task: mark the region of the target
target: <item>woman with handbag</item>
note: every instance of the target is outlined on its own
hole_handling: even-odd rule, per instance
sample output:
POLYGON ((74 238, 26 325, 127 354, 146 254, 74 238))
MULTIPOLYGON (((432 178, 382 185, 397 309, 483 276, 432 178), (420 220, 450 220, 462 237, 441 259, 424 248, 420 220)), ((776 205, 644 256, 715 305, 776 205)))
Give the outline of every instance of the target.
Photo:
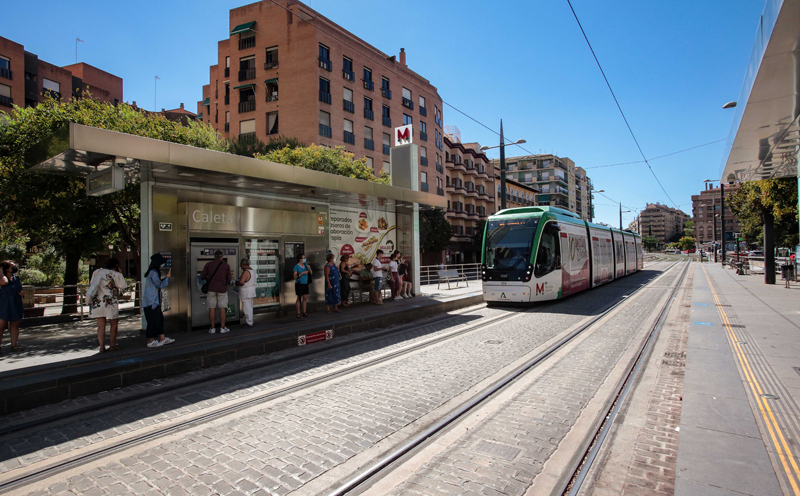
POLYGON ((127 284, 120 270, 120 261, 114 258, 106 260, 106 268, 95 270, 92 276, 91 282, 86 294, 86 298, 90 303, 90 318, 97 319, 98 328, 97 333, 99 345, 99 353, 118 350, 122 348, 116 344, 118 330, 119 312, 119 298, 122 294, 123 290, 127 288, 127 284), (105 349, 104 342, 106 323, 107 319, 110 323, 110 347, 105 349))
POLYGON ((160 254, 151 255, 151 262, 144 276, 144 292, 142 300, 142 304, 147 324, 146 334, 148 342, 146 347, 158 347, 172 343, 176 340, 164 336, 164 318, 161 305, 162 303, 162 295, 161 290, 168 286, 171 273, 171 268, 166 278, 161 279, 160 274, 161 266, 168 260, 160 254))
POLYGON ((295 281, 295 291, 297 298, 296 302, 297 314, 297 318, 308 317, 307 310, 307 300, 309 293, 309 285, 312 273, 311 269, 307 264, 307 260, 305 254, 300 254, 297 258, 297 263, 293 270, 293 277, 295 281))

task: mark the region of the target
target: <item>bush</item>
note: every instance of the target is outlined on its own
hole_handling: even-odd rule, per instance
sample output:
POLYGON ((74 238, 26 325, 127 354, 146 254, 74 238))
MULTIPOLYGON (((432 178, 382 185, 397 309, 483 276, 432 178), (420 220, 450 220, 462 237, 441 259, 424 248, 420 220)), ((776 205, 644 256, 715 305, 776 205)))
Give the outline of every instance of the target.
POLYGON ((41 286, 47 286, 47 276, 41 270, 26 268, 28 269, 20 269, 19 274, 22 284, 26 285, 41 286))
POLYGON ((300 148, 293 148, 287 147, 264 154, 256 154, 255 158, 344 176, 384 184, 390 184, 390 176, 382 172, 380 176, 376 178, 374 171, 367 166, 366 158, 356 159, 354 154, 346 151, 343 147, 330 148, 312 144, 311 146, 300 148))
POLYGON ((234 137, 229 146, 228 153, 249 157, 254 157, 257 155, 265 155, 273 151, 288 148, 292 149, 306 146, 299 140, 292 137, 285 137, 281 135, 271 139, 266 143, 260 140, 250 141, 242 141, 234 137))

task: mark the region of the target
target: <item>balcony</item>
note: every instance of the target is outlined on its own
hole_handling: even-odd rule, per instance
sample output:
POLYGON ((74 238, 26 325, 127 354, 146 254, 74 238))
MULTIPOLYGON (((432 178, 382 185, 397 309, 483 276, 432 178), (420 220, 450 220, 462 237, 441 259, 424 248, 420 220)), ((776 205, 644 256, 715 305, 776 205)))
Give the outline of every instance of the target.
POLYGON ((569 172, 568 167, 561 163, 556 163, 556 167, 557 167, 565 171, 565 172, 569 172))
POLYGON ((230 75, 230 67, 226 67, 224 70, 224 77, 229 77, 230 75))
POLYGON ((240 50, 241 50, 255 47, 256 43, 255 38, 255 36, 249 36, 251 37, 244 38, 240 38, 238 42, 239 51, 240 50))
POLYGON ((406 98, 402 98, 402 105, 407 108, 411 110, 415 109, 414 108, 414 105, 412 101, 411 100, 406 98))
POLYGON ((479 218, 480 217, 478 213, 473 211, 474 212, 467 212, 467 218, 470 219, 474 220, 478 220, 479 218))
POLYGON ((354 103, 351 101, 343 100, 343 110, 350 113, 354 113, 354 103))
POLYGON ((429 190, 429 184, 427 183, 421 183, 420 186, 420 190, 424 192, 428 192, 429 190))
POLYGON ((255 79, 255 76, 256 72, 255 68, 250 68, 248 69, 240 70, 238 75, 239 81, 243 81, 255 79))
POLYGON ((419 107, 419 111, 421 116, 427 116, 427 109, 424 107, 419 107))
POLYGON ((364 148, 370 150, 374 150, 374 141, 370 139, 366 138, 364 140, 364 148))
POLYGON ((279 67, 279 65, 278 61, 271 61, 265 63, 264 68, 265 70, 269 70, 274 69, 279 67))
POLYGON ((238 138, 240 142, 244 142, 248 143, 255 142, 256 140, 256 135, 255 131, 250 133, 244 133, 240 134, 238 138))
POLYGON ((435 122, 440 128, 443 127, 442 121, 437 115, 435 118, 435 122))
POLYGON ((383 116, 382 121, 383 125, 388 127, 392 127, 391 118, 389 117, 383 116))
POLYGON ((374 111, 366 108, 364 110, 364 117, 369 120, 374 120, 374 111))
POLYGON ((384 155, 390 155, 390 145, 386 144, 383 144, 382 148, 384 149, 382 150, 384 155))
POLYGON ((224 96, 224 104, 226 105, 230 104, 230 96, 231 95, 227 94, 225 95, 224 96))
POLYGON ((427 157, 420 157, 420 165, 424 166, 428 166, 428 161, 427 157))
POLYGON ((60 101, 62 99, 62 95, 60 92, 44 88, 42 92, 43 96, 50 96, 55 99, 60 101))
POLYGON ((344 134, 343 138, 344 142, 353 145, 355 144, 355 136, 352 132, 344 131, 343 136, 344 134))
POLYGON ((8 97, 0 95, 0 105, 11 107, 13 103, 13 99, 10 97, 8 97))
POLYGON ((12 70, 5 68, 0 68, 0 77, 7 79, 12 80, 13 78, 12 70))
POLYGON ((249 101, 239 102, 238 109, 239 113, 243 113, 253 111, 255 111, 256 105, 256 104, 255 100, 247 100, 249 101))
POLYGON ((420 139, 423 141, 427 141, 427 133, 423 132, 421 132, 420 135, 420 139))
POLYGON ((374 82, 370 80, 363 80, 363 84, 364 88, 370 91, 373 91, 374 89, 374 82))
MULTIPOLYGON (((467 219, 467 214, 465 211, 461 210, 448 210, 448 214, 451 218, 462 219, 467 219)), ((462 234, 460 235, 456 234, 456 236, 465 236, 462 234)))
POLYGON ((355 73, 352 71, 344 70, 342 71, 343 75, 343 78, 353 82, 355 81, 355 73))
POLYGON ((331 104, 332 98, 331 94, 327 92, 320 90, 319 93, 319 101, 320 101, 327 104, 331 104))
POLYGON ((329 126, 323 124, 319 124, 319 135, 322 136, 330 138, 332 137, 332 128, 329 126))
POLYGON ((441 187, 437 187, 436 192, 436 194, 440 196, 444 196, 444 191, 441 187))
POLYGON ((479 195, 477 191, 473 189, 467 189, 466 192, 466 196, 472 198, 477 198, 479 195))
POLYGON ((393 98, 392 97, 392 93, 390 89, 386 88, 382 88, 381 91, 383 97, 389 99, 393 98))
POLYGON ((330 60, 326 59, 318 58, 319 63, 319 67, 328 71, 332 71, 332 63, 330 60))
POLYGON ((266 96, 266 102, 274 102, 278 101, 278 92, 276 91, 266 96))
POLYGON ((443 164, 437 163, 436 166, 436 171, 440 173, 444 173, 444 169, 442 165, 443 164))

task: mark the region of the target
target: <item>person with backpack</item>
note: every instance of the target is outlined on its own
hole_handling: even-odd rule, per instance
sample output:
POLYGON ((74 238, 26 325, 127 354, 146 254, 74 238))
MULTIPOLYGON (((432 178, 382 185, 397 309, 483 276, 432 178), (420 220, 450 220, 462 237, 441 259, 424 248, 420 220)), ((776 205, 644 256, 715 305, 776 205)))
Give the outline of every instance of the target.
POLYGON ((201 272, 200 277, 205 283, 202 288, 203 292, 207 294, 207 298, 210 326, 209 334, 214 334, 216 331, 215 323, 216 319, 216 310, 220 308, 220 333, 226 333, 231 331, 226 326, 226 316, 228 305, 228 287, 231 282, 231 268, 223 259, 223 252, 217 249, 214 254, 214 259, 206 264, 201 272))

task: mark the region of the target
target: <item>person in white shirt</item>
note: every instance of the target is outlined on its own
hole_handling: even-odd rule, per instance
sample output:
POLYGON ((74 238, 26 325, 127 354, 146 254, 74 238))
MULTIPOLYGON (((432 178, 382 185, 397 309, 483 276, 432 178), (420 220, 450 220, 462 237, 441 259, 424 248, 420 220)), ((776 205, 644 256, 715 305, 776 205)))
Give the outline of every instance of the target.
POLYGON ((256 278, 255 271, 251 268, 249 258, 243 258, 240 262, 240 267, 242 270, 240 280, 235 283, 240 288, 239 297, 242 303, 243 312, 248 326, 253 326, 253 301, 256 295, 256 278))
POLYGON ((374 287, 376 292, 379 296, 378 300, 382 302, 383 276, 383 271, 385 270, 380 259, 384 252, 382 250, 378 250, 375 256, 373 261, 374 287))
POLYGON ((400 289, 400 281, 398 272, 397 253, 393 253, 390 257, 390 262, 389 264, 391 281, 392 299, 397 300, 403 299, 403 297, 399 295, 400 289))

